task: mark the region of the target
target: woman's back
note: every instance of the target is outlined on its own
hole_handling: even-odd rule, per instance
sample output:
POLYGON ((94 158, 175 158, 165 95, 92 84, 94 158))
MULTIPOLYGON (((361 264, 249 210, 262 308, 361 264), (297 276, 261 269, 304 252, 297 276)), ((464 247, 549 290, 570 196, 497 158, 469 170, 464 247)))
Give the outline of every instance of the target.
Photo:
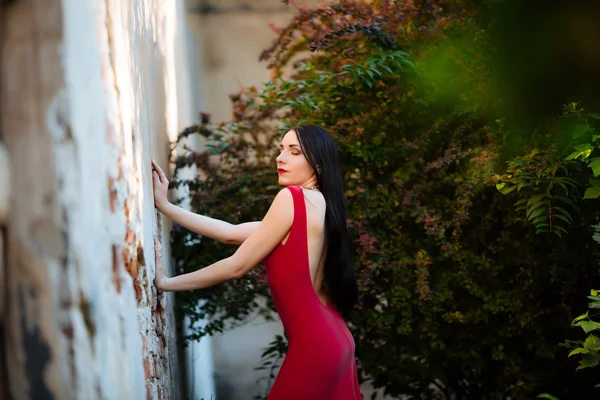
MULTIPOLYGON (((322 194, 317 191, 307 190, 303 190, 302 193, 305 199, 305 203, 307 231, 309 266, 310 274, 313 288, 323 303, 326 304, 326 295, 322 289, 324 278, 324 268, 327 249, 326 246, 325 221, 326 203, 322 194)), ((285 244, 289 236, 289 232, 281 243, 285 244)))

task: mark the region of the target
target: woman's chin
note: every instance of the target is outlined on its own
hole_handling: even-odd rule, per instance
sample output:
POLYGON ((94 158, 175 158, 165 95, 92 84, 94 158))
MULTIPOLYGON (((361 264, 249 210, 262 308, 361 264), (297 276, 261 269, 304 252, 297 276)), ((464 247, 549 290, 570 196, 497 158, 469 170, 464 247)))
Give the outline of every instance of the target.
POLYGON ((278 179, 278 183, 283 186, 289 186, 290 184, 290 180, 280 176, 278 179))

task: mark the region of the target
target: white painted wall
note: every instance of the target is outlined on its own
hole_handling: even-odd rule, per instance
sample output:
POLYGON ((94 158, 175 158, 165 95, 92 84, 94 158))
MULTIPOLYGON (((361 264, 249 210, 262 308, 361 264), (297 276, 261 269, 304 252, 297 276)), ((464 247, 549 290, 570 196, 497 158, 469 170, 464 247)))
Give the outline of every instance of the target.
MULTIPOLYGON (((8 263, 2 289, 6 289, 5 326, 10 391, 15 399, 45 398, 66 399, 183 399, 177 355, 172 295, 158 294, 153 284, 154 272, 153 233, 158 232, 165 238, 170 226, 156 215, 152 200, 150 157, 167 166, 168 140, 174 140, 180 129, 196 120, 189 105, 193 103, 186 60, 185 25, 181 25, 182 0, 20 0, 3 6, 2 15, 6 24, 0 50, 0 105, 2 138, 13 167, 10 174, 10 212, 6 231, 8 263)), ((168 262, 168 239, 164 258, 168 262)))

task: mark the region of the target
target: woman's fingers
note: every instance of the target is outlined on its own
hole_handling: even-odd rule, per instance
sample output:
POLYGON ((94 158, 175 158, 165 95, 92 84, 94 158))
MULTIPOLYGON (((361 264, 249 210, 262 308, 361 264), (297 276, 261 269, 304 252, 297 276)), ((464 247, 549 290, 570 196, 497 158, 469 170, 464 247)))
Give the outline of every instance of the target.
POLYGON ((156 170, 163 185, 164 185, 168 186, 168 182, 169 183, 164 172, 157 163, 153 160, 152 159, 152 164, 154 169, 156 170))
POLYGON ((152 172, 153 181, 155 188, 159 186, 162 186, 162 183, 157 172, 155 171, 152 172))
POLYGON ((159 185, 164 187, 168 189, 168 185, 169 183, 166 177, 161 177, 159 173, 157 171, 153 171, 152 173, 153 179, 155 185, 159 185))

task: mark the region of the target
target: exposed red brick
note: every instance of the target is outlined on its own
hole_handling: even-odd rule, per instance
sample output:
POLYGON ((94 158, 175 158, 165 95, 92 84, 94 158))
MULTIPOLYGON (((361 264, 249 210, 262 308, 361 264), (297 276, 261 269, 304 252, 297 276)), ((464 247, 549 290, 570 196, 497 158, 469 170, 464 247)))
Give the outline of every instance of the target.
POLYGON ((135 294, 135 297, 138 303, 142 301, 143 297, 143 289, 142 289, 140 281, 138 279, 134 279, 133 281, 133 285, 135 294))
POLYGON ((129 198, 124 200, 123 203, 123 211, 125 215, 125 222, 126 226, 129 226, 130 218, 129 219, 131 212, 130 214, 129 205, 129 201, 134 201, 131 197, 129 198))
POLYGON ((117 293, 120 293, 121 289, 121 283, 120 279, 118 275, 119 268, 118 249, 117 245, 113 245, 112 248, 112 267, 113 275, 112 279, 113 283, 115 286, 117 293))
POLYGON ((114 187, 115 181, 113 178, 109 178, 108 184, 109 194, 109 201, 111 212, 115 212, 116 208, 117 194, 116 188, 114 187))
POLYGON ((134 243, 136 238, 135 234, 132 230, 128 230, 126 234, 125 240, 128 244, 132 244, 134 243))
POLYGON ((125 261, 125 269, 134 280, 137 279, 138 275, 138 262, 137 257, 134 256, 131 260, 125 261))
POLYGON ((144 365, 145 379, 147 380, 151 379, 152 375, 153 375, 151 369, 151 363, 148 357, 144 357, 144 365))
MULTIPOLYGON (((127 199, 125 199, 123 205, 124 213, 126 221, 126 226, 129 226, 130 222, 130 217, 129 200, 127 199)), ((122 171, 120 169, 119 173, 121 174, 122 171)))
POLYGON ((124 263, 127 263, 129 261, 130 257, 130 248, 125 246, 122 250, 122 256, 124 263))
POLYGON ((152 354, 153 364, 155 375, 153 375, 159 377, 164 377, 165 375, 165 368, 162 360, 159 354, 154 353, 152 354))
POLYGON ((154 400, 153 389, 153 383, 151 382, 147 382, 146 384, 146 388, 147 400, 154 400))
POLYGON ((141 338, 143 347, 143 357, 146 357, 148 353, 148 347, 147 340, 146 336, 142 335, 141 334, 141 338))
POLYGON ((138 262, 140 266, 145 266, 146 264, 145 258, 143 250, 143 245, 142 247, 141 241, 138 241, 137 246, 137 256, 138 262))

